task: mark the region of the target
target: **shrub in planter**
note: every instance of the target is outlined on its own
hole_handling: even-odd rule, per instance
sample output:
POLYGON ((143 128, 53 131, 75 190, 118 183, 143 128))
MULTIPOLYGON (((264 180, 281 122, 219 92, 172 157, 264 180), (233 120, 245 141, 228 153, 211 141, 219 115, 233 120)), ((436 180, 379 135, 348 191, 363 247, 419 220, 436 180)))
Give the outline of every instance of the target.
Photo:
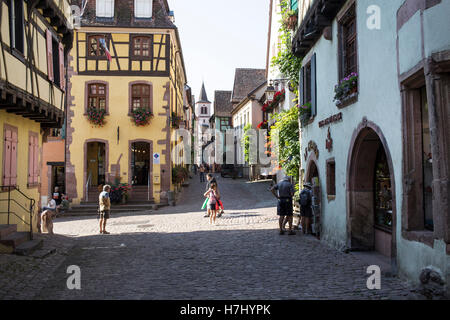
POLYGON ((341 103, 342 100, 354 93, 356 93, 357 89, 358 76, 356 73, 352 73, 349 75, 341 80, 339 84, 335 86, 335 95, 334 100, 337 104, 341 103))
POLYGON ((105 109, 101 109, 90 107, 87 110, 87 117, 90 122, 96 126, 103 126, 105 123, 105 119, 106 111, 105 109))
POLYGON ((145 108, 137 108, 131 111, 133 121, 136 126, 143 126, 148 125, 150 120, 153 116, 153 113, 149 110, 145 108))
POLYGON ((301 106, 299 106, 299 112, 301 124, 304 126, 307 124, 311 117, 311 103, 309 102, 301 106))

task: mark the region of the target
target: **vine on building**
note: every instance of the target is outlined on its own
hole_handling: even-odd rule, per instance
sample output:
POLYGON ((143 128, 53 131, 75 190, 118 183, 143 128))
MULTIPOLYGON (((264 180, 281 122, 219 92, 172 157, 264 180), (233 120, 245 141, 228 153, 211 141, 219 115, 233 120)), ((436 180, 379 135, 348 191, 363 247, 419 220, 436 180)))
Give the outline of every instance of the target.
POLYGON ((282 0, 280 4, 281 8, 281 16, 279 34, 281 38, 278 47, 279 50, 277 55, 272 58, 271 63, 272 67, 277 67, 281 73, 289 79, 291 87, 298 97, 299 75, 302 64, 302 59, 295 56, 292 51, 292 30, 290 25, 284 23, 292 15, 292 11, 290 7, 290 0, 282 0))

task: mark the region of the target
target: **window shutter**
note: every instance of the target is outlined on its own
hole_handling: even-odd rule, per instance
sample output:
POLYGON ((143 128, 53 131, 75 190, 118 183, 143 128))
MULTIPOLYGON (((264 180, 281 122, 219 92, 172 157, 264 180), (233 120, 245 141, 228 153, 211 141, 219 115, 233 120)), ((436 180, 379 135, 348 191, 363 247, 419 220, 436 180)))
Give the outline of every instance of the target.
POLYGON ((29 135, 28 154, 28 161, 29 159, 28 168, 28 177, 27 182, 30 186, 33 182, 33 178, 34 174, 33 175, 34 165, 34 137, 33 135, 29 135))
POLYGON ((114 0, 97 0, 96 3, 96 16, 99 17, 114 17, 114 0))
POLYGON ((52 34, 49 29, 46 30, 47 50, 47 58, 48 74, 48 78, 50 81, 54 81, 53 66, 53 61, 52 42, 52 34))
POLYGON ((60 86, 61 90, 65 91, 65 74, 64 55, 64 47, 60 42, 59 44, 59 63, 60 81, 60 86))
POLYGON ((114 0, 106 0, 105 9, 105 17, 114 17, 114 0))
POLYGON ((300 100, 300 106, 303 106, 305 103, 305 97, 304 90, 305 86, 304 81, 304 67, 302 67, 300 71, 300 82, 299 86, 300 100))
POLYGON ((152 16, 152 0, 135 0, 135 17, 140 18, 151 18, 152 16))
POLYGON ((10 178, 10 185, 15 186, 16 186, 17 182, 17 147, 18 141, 17 132, 13 131, 12 130, 11 153, 11 168, 10 173, 11 171, 10 178))
POLYGON ((291 10, 297 10, 298 6, 298 0, 291 0, 291 10))
POLYGON ((316 80, 316 54, 315 52, 311 59, 311 112, 312 116, 315 116, 317 113, 317 99, 316 80))
POLYGON ((39 141, 38 136, 34 136, 33 139, 34 140, 33 151, 34 158, 33 163, 33 184, 37 184, 38 183, 39 171, 39 141))
POLYGON ((4 148, 4 157, 5 157, 3 169, 3 179, 2 184, 5 186, 9 186, 11 182, 11 164, 12 142, 12 131, 7 129, 5 129, 4 148))

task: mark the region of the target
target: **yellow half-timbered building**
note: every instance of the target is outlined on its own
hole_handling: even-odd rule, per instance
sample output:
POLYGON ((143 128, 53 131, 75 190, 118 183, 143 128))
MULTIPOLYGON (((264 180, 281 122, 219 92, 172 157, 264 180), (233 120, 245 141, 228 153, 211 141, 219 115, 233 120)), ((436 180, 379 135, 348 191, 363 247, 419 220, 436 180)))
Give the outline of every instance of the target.
MULTIPOLYGON (((36 220, 40 196, 39 187, 41 179, 39 170, 42 159, 42 144, 52 128, 59 128, 63 125, 65 113, 65 93, 67 77, 65 66, 69 51, 73 43, 73 32, 70 17, 70 5, 68 0, 0 0, 0 155, 0 243, 6 232, 10 232, 11 226, 17 226, 18 231, 36 232, 36 220)), ((13 248, 0 245, 0 252, 13 248)), ((18 238, 10 243, 16 244, 18 238)))
MULTIPOLYGON (((97 201, 99 189, 104 184, 118 185, 123 182, 129 185, 128 200, 148 203, 166 201, 169 191, 173 190, 171 173, 173 165, 171 154, 173 147, 170 136, 183 120, 186 77, 178 30, 173 22, 173 16, 166 0, 136 0, 132 1, 92 0, 87 3, 81 18, 81 27, 75 31, 70 61, 70 72, 67 136, 66 173, 66 192, 74 204, 97 201)), ((85 2, 73 1, 81 7, 85 2)))

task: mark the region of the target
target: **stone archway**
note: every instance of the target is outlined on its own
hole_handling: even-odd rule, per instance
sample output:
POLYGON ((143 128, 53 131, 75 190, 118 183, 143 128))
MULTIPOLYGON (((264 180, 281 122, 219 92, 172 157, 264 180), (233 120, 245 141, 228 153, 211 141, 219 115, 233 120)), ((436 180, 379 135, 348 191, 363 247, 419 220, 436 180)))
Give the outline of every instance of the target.
POLYGON ((305 182, 308 182, 312 184, 312 190, 314 199, 313 203, 313 207, 314 215, 312 223, 313 223, 313 229, 314 233, 319 240, 322 228, 321 225, 321 212, 322 192, 322 188, 320 179, 318 161, 316 155, 313 153, 311 153, 307 161, 307 165, 305 175, 305 182))
POLYGON ((353 135, 348 158, 347 169, 347 224, 348 244, 351 248, 378 252, 394 260, 396 256, 396 227, 395 184, 394 173, 391 156, 385 139, 379 127, 373 123, 364 119, 353 135))

